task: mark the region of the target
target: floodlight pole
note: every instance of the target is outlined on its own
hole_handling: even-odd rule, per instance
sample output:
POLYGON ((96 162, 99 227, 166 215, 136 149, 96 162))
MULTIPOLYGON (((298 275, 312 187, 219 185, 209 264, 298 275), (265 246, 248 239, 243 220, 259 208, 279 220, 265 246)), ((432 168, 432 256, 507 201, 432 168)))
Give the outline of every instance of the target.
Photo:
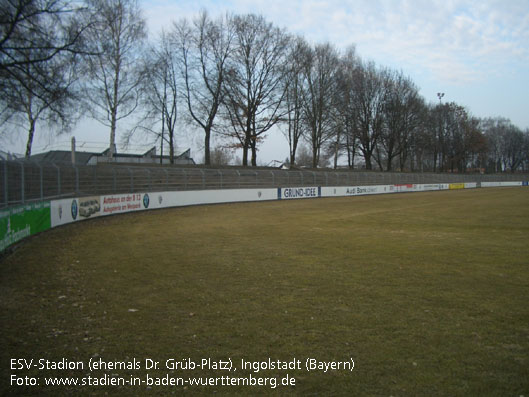
POLYGON ((439 99, 440 105, 442 104, 442 98, 444 97, 445 93, 437 93, 437 95, 439 99))

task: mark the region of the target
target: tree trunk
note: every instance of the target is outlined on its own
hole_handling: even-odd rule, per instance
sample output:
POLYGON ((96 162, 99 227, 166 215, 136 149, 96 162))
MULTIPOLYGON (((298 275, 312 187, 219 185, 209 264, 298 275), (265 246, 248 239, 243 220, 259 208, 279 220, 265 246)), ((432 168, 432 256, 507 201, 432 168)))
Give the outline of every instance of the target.
MULTIPOLYGON (((120 74, 120 56, 119 52, 116 56, 115 76, 114 78, 113 95, 112 102, 110 106, 111 116, 110 146, 109 149, 109 158, 112 159, 116 151, 116 147, 115 143, 117 123, 118 101, 119 88, 120 74)), ((119 48, 119 41, 118 46, 119 48)))
POLYGON ((371 153, 367 152, 365 152, 364 155, 366 170, 372 170, 371 155, 371 153))
MULTIPOLYGON (((162 126, 161 137, 160 156, 160 165, 164 164, 163 163, 163 149, 164 141, 165 123, 165 111, 162 111, 162 126)), ((164 105, 165 107, 165 102, 164 105)))
POLYGON ((255 139, 252 139, 250 144, 252 156, 251 158, 251 162, 252 166, 256 167, 257 165, 256 160, 257 156, 256 141, 255 139))
POLYGON ((388 154, 387 162, 386 167, 386 171, 392 171, 392 162, 393 158, 392 155, 388 154))
POLYGON ((244 166, 248 166, 248 157, 249 141, 247 137, 246 136, 243 146, 243 154, 242 165, 244 166))
POLYGON ((318 164, 318 152, 317 148, 313 145, 313 157, 312 166, 313 168, 317 168, 318 164))
POLYGON ((112 115, 111 127, 110 136, 110 143, 108 155, 109 159, 113 159, 116 151, 115 141, 116 129, 116 120, 114 112, 112 115))
POLYGON ((26 149, 25 157, 28 158, 31 156, 32 144, 34 137, 36 120, 29 118, 30 125, 28 133, 28 138, 27 142, 26 149))
POLYGON ((170 164, 174 164, 174 131, 170 131, 169 134, 169 141, 170 149, 169 147, 170 155, 170 164))
POLYGON ((339 153, 339 149, 341 134, 338 130, 337 137, 335 144, 335 149, 334 164, 334 168, 336 171, 337 167, 339 153))
POLYGON ((209 166, 211 164, 210 151, 210 143, 211 129, 208 125, 208 127, 204 129, 205 133, 204 148, 204 164, 209 166))

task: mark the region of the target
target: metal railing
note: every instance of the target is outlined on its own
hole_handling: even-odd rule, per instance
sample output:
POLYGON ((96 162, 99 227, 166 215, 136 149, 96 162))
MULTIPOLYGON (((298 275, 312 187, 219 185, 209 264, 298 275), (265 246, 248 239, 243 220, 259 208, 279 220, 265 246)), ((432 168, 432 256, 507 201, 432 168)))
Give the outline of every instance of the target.
POLYGON ((234 168, 213 169, 209 168, 189 168, 154 166, 140 166, 107 164, 94 166, 88 166, 18 161, 0 161, 0 208, 33 201, 80 196, 156 191, 250 188, 290 187, 299 186, 350 186, 429 183, 448 183, 529 180, 529 174, 497 174, 491 175, 469 174, 375 172, 367 171, 284 170, 270 169, 234 168))

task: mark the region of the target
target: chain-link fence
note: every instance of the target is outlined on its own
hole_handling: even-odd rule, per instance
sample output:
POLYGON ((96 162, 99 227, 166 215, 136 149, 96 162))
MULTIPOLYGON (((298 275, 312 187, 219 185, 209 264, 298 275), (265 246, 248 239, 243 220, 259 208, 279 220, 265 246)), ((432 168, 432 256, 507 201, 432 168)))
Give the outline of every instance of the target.
POLYGON ((273 169, 227 168, 218 169, 147 166, 104 165, 88 166, 42 163, 27 161, 0 161, 0 208, 32 201, 77 196, 156 191, 191 190, 237 188, 260 188, 306 186, 349 186, 436 183, 446 183, 529 180, 529 175, 513 174, 497 174, 493 175, 434 173, 405 173, 333 170, 283 170, 273 169))

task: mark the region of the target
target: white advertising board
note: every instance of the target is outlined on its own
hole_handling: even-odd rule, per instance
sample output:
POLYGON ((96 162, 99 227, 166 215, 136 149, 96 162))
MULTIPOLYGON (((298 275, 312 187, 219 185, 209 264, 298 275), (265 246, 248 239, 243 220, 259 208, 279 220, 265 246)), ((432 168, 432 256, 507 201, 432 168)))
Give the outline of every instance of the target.
POLYGON ((277 188, 277 199, 281 200, 282 199, 293 199, 308 198, 312 198, 321 197, 321 187, 290 187, 286 188, 277 188))
MULTIPOLYGON (((51 227, 96 217, 142 210, 206 204, 259 201, 283 199, 291 199, 325 197, 337 197, 423 191, 446 190, 450 188, 450 184, 410 184, 388 185, 318 187, 302 187, 251 189, 228 189, 193 191, 181 191, 137 193, 82 197, 54 200, 50 204, 51 227)), ((480 187, 522 186, 523 182, 482 182, 480 187)), ((476 188, 478 183, 465 183, 463 188, 476 188)))
POLYGON ((508 182, 481 182, 481 187, 499 187, 518 186, 522 186, 523 184, 523 182, 519 181, 518 182, 510 181, 508 182))
POLYGON ((51 228, 80 220, 115 214, 120 214, 135 211, 204 204, 213 204, 218 203, 273 200, 277 199, 277 189, 237 189, 194 191, 180 191, 122 194, 73 198, 57 200, 53 200, 50 205, 51 219, 51 228))
POLYGON ((393 185, 371 185, 367 186, 349 186, 321 187, 322 197, 335 197, 352 196, 367 195, 376 194, 393 193, 394 189, 393 185))

